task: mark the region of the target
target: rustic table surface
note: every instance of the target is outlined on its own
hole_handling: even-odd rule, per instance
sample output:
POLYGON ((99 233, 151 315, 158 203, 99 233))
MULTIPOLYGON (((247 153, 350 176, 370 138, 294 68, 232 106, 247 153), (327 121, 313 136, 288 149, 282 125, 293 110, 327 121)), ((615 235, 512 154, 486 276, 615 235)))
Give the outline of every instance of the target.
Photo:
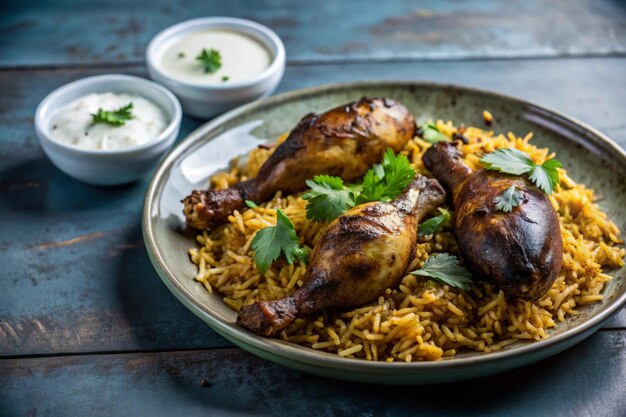
MULTIPOLYGON (((348 383, 311 376, 256 358, 221 338, 179 303, 164 286, 150 264, 141 235, 140 217, 143 197, 149 178, 124 187, 98 188, 79 183, 57 170, 43 154, 33 131, 33 113, 39 101, 53 89, 72 80, 100 73, 124 73, 145 76, 144 50, 150 38, 162 28, 188 18, 213 15, 235 16, 256 20, 274 29, 287 44, 288 66, 278 92, 330 82, 376 79, 424 80, 469 85, 515 95, 566 112, 597 128, 626 148, 626 5, 618 0, 454 1, 383 1, 333 2, 285 0, 239 1, 182 0, 169 4, 147 0, 21 1, 3 0, 0 6, 0 320, 0 416, 188 415, 341 415, 350 416, 399 415, 626 416, 626 311, 622 311, 595 335, 566 352, 525 368, 478 380, 437 386, 397 387, 348 383)), ((203 122, 187 117, 183 123, 181 138, 203 122)))

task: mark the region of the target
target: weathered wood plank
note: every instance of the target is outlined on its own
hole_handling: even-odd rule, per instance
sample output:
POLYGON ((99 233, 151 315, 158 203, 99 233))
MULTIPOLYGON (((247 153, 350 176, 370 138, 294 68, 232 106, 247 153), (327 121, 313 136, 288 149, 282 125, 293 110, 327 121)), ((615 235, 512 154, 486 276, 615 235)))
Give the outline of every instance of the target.
POLYGON ((604 327, 606 329, 626 329, 626 309, 622 309, 621 311, 617 313, 614 317, 609 320, 604 327))
POLYGON ((413 387, 379 386, 344 382, 309 376, 259 359, 239 350, 220 350, 138 354, 79 356, 10 360, 0 360, 0 414, 8 416, 27 415, 131 415, 135 416, 168 415, 198 416, 203 415, 238 416, 244 415, 283 416, 440 416, 554 416, 580 417, 621 416, 626 408, 626 386, 623 382, 626 371, 626 331, 600 333, 560 355, 526 367, 499 375, 471 381, 441 385, 413 387))
MULTIPOLYGON (((10 296, 3 305, 0 315, 0 356, 13 354, 66 352, 170 349, 176 347, 186 348, 231 346, 174 299, 153 270, 144 248, 140 227, 140 196, 133 196, 138 190, 132 188, 108 190, 109 195, 121 194, 106 204, 107 194, 89 193, 95 201, 104 201, 100 207, 93 207, 95 217, 107 217, 107 220, 91 221, 77 208, 79 215, 55 214, 52 208, 40 219, 15 218, 14 224, 3 224, 3 237, 12 237, 12 244, 20 248, 2 254, 3 286, 10 296), (119 207, 119 212, 113 207, 118 197, 121 201, 127 196, 138 204, 133 208, 119 207)), ((70 192, 78 192, 74 186, 70 192)))
MULTIPOLYGON (((621 110, 626 106, 626 97, 621 93, 626 87, 626 81, 623 76, 626 66, 626 58, 595 58, 591 59, 535 59, 451 62, 427 62, 333 65, 288 66, 284 77, 276 93, 333 82, 346 82, 371 79, 390 80, 420 80, 467 85, 513 95, 539 103, 567 113, 599 129, 626 147, 626 127, 621 110)), ((32 117, 38 103, 53 89, 65 83, 91 75, 116 72, 146 76, 145 70, 140 66, 119 70, 109 68, 18 71, 0 71, 0 115, 1 131, 4 141, 0 143, 0 156, 7 157, 0 160, 0 164, 10 164, 7 158, 34 156, 38 148, 32 125, 32 117)), ((199 120, 188 118, 184 120, 181 136, 192 130, 200 124, 199 120)))
MULTIPOLYGON (((108 188, 91 187, 72 180, 59 171, 47 160, 38 146, 32 126, 32 115, 39 100, 52 89, 70 80, 111 70, 89 70, 33 71, 0 71, 0 179, 0 274, 5 302, 0 303, 0 326, 7 335, 0 338, 0 355, 12 355, 107 351, 123 351, 230 346, 184 308, 170 295, 153 270, 142 246, 140 212, 147 179, 127 186, 108 188)), ((363 79, 417 79, 464 84, 491 89, 524 97, 574 115, 607 133, 626 147, 626 130, 622 109, 626 108, 626 96, 622 95, 626 58, 607 59, 526 60, 452 63, 448 62, 290 66, 280 87, 281 91, 333 81, 347 81, 363 79)), ((626 311, 608 324, 608 328, 626 328, 626 311)), ((183 131, 188 132, 201 122, 186 118, 183 131)), ((129 73, 143 74, 142 68, 132 68, 129 73)))
POLYGON ((52 6, 45 2, 4 1, 0 7, 0 67, 48 65, 143 62, 145 48, 151 37, 163 28, 186 19, 202 16, 234 16, 256 20, 274 29, 284 39, 291 62, 367 60, 437 59, 491 57, 534 57, 622 54, 626 52, 626 10, 619 2, 586 0, 578 1, 477 1, 431 0, 418 2, 365 0, 357 2, 317 2, 315 6, 295 0, 262 0, 253 2, 192 0, 179 5, 156 4, 151 1, 93 0, 81 1, 61 0, 52 6))

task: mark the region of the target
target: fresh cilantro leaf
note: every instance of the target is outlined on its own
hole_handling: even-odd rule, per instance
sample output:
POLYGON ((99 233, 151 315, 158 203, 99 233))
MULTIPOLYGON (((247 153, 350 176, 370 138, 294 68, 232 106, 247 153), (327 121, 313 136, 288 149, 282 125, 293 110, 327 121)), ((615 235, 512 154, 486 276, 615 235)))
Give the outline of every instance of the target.
POLYGON ((215 73, 221 66, 221 55, 219 51, 215 49, 210 49, 208 50, 203 48, 200 54, 195 58, 200 64, 203 68, 205 73, 215 73))
POLYGON ((131 111, 133 108, 133 104, 132 102, 122 107, 112 111, 105 111, 100 107, 95 114, 91 114, 93 124, 101 123, 108 124, 114 126, 120 126, 124 125, 126 121, 133 118, 131 111))
POLYGON ((417 276, 426 276, 447 285, 468 291, 472 282, 472 274, 460 264, 456 256, 450 255, 446 253, 440 253, 429 257, 425 262, 422 268, 410 273, 417 276))
POLYGON ((422 138, 427 142, 433 144, 439 142, 446 141, 450 141, 451 139, 440 131, 436 125, 432 123, 427 123, 421 126, 422 132, 422 138))
POLYGON ((494 170, 508 174, 517 175, 529 174, 529 179, 547 194, 551 194, 559 181, 558 168, 562 166, 559 160, 553 159, 545 161, 543 164, 539 165, 533 162, 531 158, 525 153, 516 149, 510 148, 502 148, 485 155, 479 160, 487 170, 494 170))
POLYGON ((361 192, 356 199, 356 203, 360 204, 371 201, 390 201, 403 191, 415 176, 416 172, 411 166, 406 156, 394 154, 393 150, 389 148, 386 151, 381 165, 382 169, 374 167, 367 172, 364 178, 361 192))
POLYGON ((544 164, 535 166, 530 174, 529 179, 541 189, 548 194, 551 194, 553 190, 559 182, 559 176, 556 168, 563 166, 558 160, 552 159, 544 162, 544 164))
POLYGON ((451 217, 451 213, 447 210, 440 207, 438 209, 441 214, 437 216, 431 218, 420 224, 418 228, 418 235, 421 236, 431 235, 436 233, 449 221, 451 217))
POLYGON ((250 200, 245 200, 245 203, 247 207, 252 208, 258 208, 258 205, 254 202, 250 200))
POLYGON ((516 207, 520 205, 522 201, 522 192, 513 185, 508 188, 501 194, 495 197, 493 201, 495 205, 497 210, 503 211, 508 213, 512 211, 514 207, 516 207))
POLYGON ((378 177, 379 180, 382 180, 385 176, 385 171, 382 164, 376 164, 372 166, 372 170, 375 176, 378 177))
POLYGON ((341 178, 325 175, 318 175, 312 180, 307 180, 306 183, 310 188, 308 192, 302 195, 302 199, 309 200, 306 208, 307 218, 318 221, 330 221, 337 217, 355 205, 354 193, 345 187, 341 178))
POLYGON ((355 196, 361 193, 363 188, 363 184, 361 183, 355 183, 353 184, 345 184, 345 187, 351 191, 355 196))
POLYGON ((313 180, 307 180, 306 184, 310 187, 309 191, 302 195, 303 199, 308 200, 307 211, 307 218, 319 221, 325 221, 334 219, 356 205, 372 201, 390 201, 403 191, 416 174, 407 158, 401 155, 395 155, 392 149, 387 149, 381 164, 376 164, 365 174, 362 184, 344 184, 341 178, 325 175, 316 176, 313 180))
POLYGON ((515 175, 521 175, 527 173, 533 168, 534 163, 526 153, 513 148, 501 148, 492 153, 486 154, 479 160, 487 170, 494 170, 505 173, 515 175))
POLYGON ((373 168, 368 170, 363 178, 363 181, 361 187, 361 191, 356 197, 356 204, 362 204, 366 202, 380 200, 382 196, 381 182, 379 177, 375 173, 376 170, 373 168))
POLYGON ((292 222, 290 220, 281 209, 277 209, 277 221, 275 226, 267 227, 258 231, 251 242, 251 246, 254 252, 256 262, 263 275, 271 265, 273 261, 279 258, 282 254, 290 265, 296 259, 306 262, 308 255, 308 251, 301 247, 292 222))
POLYGON ((406 156, 400 154, 396 155, 391 148, 388 148, 385 153, 382 165, 385 175, 381 178, 386 184, 386 191, 390 199, 394 198, 404 190, 404 189, 411 181, 415 177, 416 173, 406 156))

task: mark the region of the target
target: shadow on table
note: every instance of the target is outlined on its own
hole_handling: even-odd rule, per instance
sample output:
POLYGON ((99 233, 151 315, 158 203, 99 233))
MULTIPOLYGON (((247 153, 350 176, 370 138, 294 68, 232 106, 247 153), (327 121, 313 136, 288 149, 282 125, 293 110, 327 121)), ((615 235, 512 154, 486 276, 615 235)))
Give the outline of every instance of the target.
MULTIPOLYGON (((232 347, 230 343, 221 338, 181 305, 167 289, 153 269, 145 251, 143 247, 123 252, 117 279, 119 295, 124 313, 140 351, 169 350, 175 351, 154 353, 149 371, 159 383, 158 391, 172 397, 171 408, 182 407, 193 415, 212 411, 224 415, 253 414, 257 415, 320 416, 376 416, 381 415, 408 416, 426 414, 441 416, 461 415, 466 416, 500 415, 515 416, 542 415, 558 416, 583 415, 615 415, 615 410, 626 409, 626 388, 622 384, 626 370, 622 332, 603 331, 565 352, 541 362, 495 376, 455 383, 427 386, 385 386, 345 382, 313 376, 276 365, 253 356, 239 349, 216 349, 192 351, 186 349, 232 347)), ((128 231, 127 242, 141 242, 141 230, 138 226, 128 231)))
POLYGON ((618 332, 603 332, 560 355, 517 370, 490 377, 455 383, 427 386, 384 386, 346 382, 312 376, 265 361, 238 349, 226 349, 178 352, 161 352, 150 358, 150 366, 143 371, 148 375, 145 382, 153 387, 149 390, 153 396, 166 395, 168 399, 163 411, 168 414, 169 409, 183 411, 185 415, 221 415, 322 416, 406 416, 425 415, 448 416, 538 416, 619 416, 626 403, 626 388, 622 383, 625 370, 622 335, 618 332))
POLYGON ((217 334, 201 320, 183 306, 169 291, 152 266, 143 243, 140 221, 138 214, 137 225, 127 232, 125 239, 126 247, 121 249, 119 268, 117 275, 117 290, 124 316, 134 334, 137 349, 150 351, 159 350, 212 348, 217 347, 232 347, 230 343, 217 334))
MULTIPOLYGON (((103 212, 112 213, 108 220, 134 208, 137 203, 141 204, 143 197, 145 186, 143 182, 136 182, 128 184, 107 187, 89 185, 72 178, 58 169, 44 156, 16 163, 10 162, 10 166, 0 168, 0 214, 7 212, 35 216, 39 219, 44 218, 57 221, 56 215, 69 219, 78 214, 84 218, 95 212, 103 212)), ((107 224, 105 219, 102 223, 107 224)))
MULTIPOLYGON (((259 396, 274 398, 265 401, 271 414, 296 415, 309 415, 314 409, 317 416, 392 415, 418 415, 423 413, 441 416, 455 415, 472 416, 492 415, 523 416, 544 414, 552 416, 586 415, 585 410, 593 410, 593 416, 615 415, 616 410, 626 410, 625 405, 623 381, 625 368, 624 361, 623 342, 614 343, 618 333, 608 334, 604 332, 557 356, 520 369, 489 377, 455 383, 426 386, 388 386, 359 384, 306 376, 300 373, 258 362, 259 367, 268 373, 258 380, 257 372, 250 372, 255 381, 250 383, 251 388, 258 390, 259 396), (271 401, 282 403, 282 407, 273 407, 271 401)), ((228 393, 237 390, 233 380, 230 387, 218 388, 220 394, 214 398, 223 400, 224 405, 239 404, 234 393, 228 399, 228 393)), ((254 408, 254 400, 247 405, 254 408)))

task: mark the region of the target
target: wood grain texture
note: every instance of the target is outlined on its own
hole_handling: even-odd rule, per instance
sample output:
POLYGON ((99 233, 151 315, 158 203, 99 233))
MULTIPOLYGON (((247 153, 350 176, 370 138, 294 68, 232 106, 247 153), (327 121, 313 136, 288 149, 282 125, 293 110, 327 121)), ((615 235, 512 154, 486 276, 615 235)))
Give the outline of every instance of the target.
POLYGON ((0 6, 0 67, 51 66, 70 64, 90 65, 106 63, 124 64, 143 61, 145 48, 151 37, 164 28, 187 19, 204 16, 232 16, 255 20, 275 30, 285 42, 290 62, 309 63, 322 61, 331 62, 364 60, 449 59, 488 57, 540 57, 594 55, 623 55, 626 51, 626 8, 622 2, 585 0, 575 1, 475 0, 460 2, 453 0, 429 0, 421 2, 365 0, 354 2, 317 1, 312 8, 310 3, 296 0, 257 0, 252 8, 246 1, 190 0, 178 3, 157 3, 147 0, 128 1, 70 0, 28 2, 5 0, 0 6))
POLYGON ((114 415, 143 416, 166 415, 203 416, 209 415, 230 416, 256 415, 263 416, 397 416, 434 415, 441 417, 454 416, 490 416, 613 417, 622 416, 626 406, 626 386, 623 381, 626 370, 626 331, 599 333, 560 355, 520 369, 495 376, 445 385, 406 387, 371 385, 343 382, 311 376, 279 366, 252 356, 240 350, 223 350, 77 356, 11 360, 0 360, 0 414, 4 416, 49 415, 114 415))
MULTIPOLYGON (((0 185, 0 277, 6 302, 0 303, 0 356, 34 354, 200 348, 231 346, 178 303, 159 280, 146 255, 140 231, 140 216, 147 179, 126 186, 105 188, 88 186, 71 179, 56 169, 44 156, 36 140, 32 125, 32 115, 38 102, 53 88, 74 79, 111 70, 26 71, 0 71, 0 185)), ((364 79, 415 79, 464 84, 513 94, 542 103, 578 117, 608 134, 625 147, 626 143, 626 125, 623 120, 626 97, 618 86, 623 85, 626 59, 606 59, 522 60, 454 63, 446 62, 296 66, 289 66, 279 91, 321 84, 330 80, 345 81, 364 79)), ((626 328, 626 311, 622 311, 607 327, 626 328)), ((186 118, 181 137, 200 124, 198 120, 186 118)), ((128 73, 143 75, 142 68, 133 68, 128 73)))
MULTIPOLYGON (((289 64, 279 92, 331 82, 371 79, 410 79, 462 84, 513 94, 566 112, 596 127, 626 148, 626 94, 626 3, 616 0, 459 1, 454 0, 330 2, 301 2, 297 0, 182 0, 177 2, 76 0, 32 1, 3 0, 0 4, 0 276, 3 292, 0 307, 0 416, 133 415, 203 415, 435 416, 623 416, 626 409, 626 309, 610 320, 602 331, 560 355, 516 371, 472 381, 429 387, 394 387, 354 384, 314 377, 267 362, 232 347, 174 299, 153 270, 144 249, 140 228, 141 206, 148 179, 121 187, 97 188, 74 181, 57 170, 42 153, 33 130, 32 118, 36 105, 51 90, 71 80, 102 73, 120 72, 144 76, 144 50, 151 37, 166 26, 198 16, 227 15, 256 20, 274 29, 285 41, 289 64), (588 59, 509 59, 529 57, 592 57, 588 59)), ((180 138, 202 122, 185 117, 180 138)))

